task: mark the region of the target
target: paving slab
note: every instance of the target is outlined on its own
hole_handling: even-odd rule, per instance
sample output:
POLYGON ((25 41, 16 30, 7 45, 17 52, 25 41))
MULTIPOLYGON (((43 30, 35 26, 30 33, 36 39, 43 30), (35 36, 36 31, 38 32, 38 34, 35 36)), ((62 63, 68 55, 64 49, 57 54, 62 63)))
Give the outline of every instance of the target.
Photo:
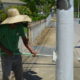
POLYGON ((55 64, 52 60, 52 57, 51 56, 45 57, 40 56, 36 57, 28 57, 28 59, 26 59, 26 55, 24 59, 23 58, 23 63, 24 71, 26 75, 25 78, 29 80, 55 80, 55 64))

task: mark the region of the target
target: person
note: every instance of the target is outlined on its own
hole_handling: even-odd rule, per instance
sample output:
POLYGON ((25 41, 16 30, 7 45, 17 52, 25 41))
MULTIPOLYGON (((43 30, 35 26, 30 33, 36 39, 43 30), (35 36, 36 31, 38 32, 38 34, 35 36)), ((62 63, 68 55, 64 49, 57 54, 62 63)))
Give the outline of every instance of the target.
POLYGON ((8 18, 3 21, 0 26, 0 48, 2 67, 3 75, 3 79, 1 80, 9 80, 11 70, 12 71, 13 71, 15 76, 15 80, 23 80, 23 75, 22 60, 21 53, 18 48, 18 43, 20 35, 25 46, 33 55, 34 56, 36 56, 37 52, 29 45, 29 39, 25 37, 24 31, 23 27, 24 29, 24 25, 23 22, 31 22, 31 18, 29 16, 25 15, 21 15, 18 10, 19 9, 13 8, 9 9, 8 8, 7 15, 8 13, 8 18))

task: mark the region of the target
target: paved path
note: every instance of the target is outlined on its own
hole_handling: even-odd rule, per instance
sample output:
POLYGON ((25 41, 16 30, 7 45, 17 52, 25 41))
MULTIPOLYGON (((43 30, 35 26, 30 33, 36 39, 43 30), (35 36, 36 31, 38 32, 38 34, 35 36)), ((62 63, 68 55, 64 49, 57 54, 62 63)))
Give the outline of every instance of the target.
POLYGON ((23 62, 24 70, 24 77, 29 80, 55 80, 55 63, 52 62, 52 57, 50 56, 51 57, 47 56, 49 57, 44 57, 40 56, 42 57, 39 56, 34 58, 32 57, 28 57, 28 59, 25 59, 26 57, 25 55, 24 61, 23 59, 24 63, 23 62))
POLYGON ((49 27, 45 29, 41 34, 41 35, 38 36, 36 40, 38 41, 35 42, 37 46, 41 46, 50 47, 55 47, 56 45, 56 28, 54 27, 49 27))

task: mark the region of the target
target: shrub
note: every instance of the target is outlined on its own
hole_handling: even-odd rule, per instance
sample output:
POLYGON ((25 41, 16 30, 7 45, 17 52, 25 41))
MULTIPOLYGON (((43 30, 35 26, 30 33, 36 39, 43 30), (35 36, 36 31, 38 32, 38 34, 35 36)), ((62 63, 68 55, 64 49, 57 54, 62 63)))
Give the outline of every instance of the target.
POLYGON ((3 10, 0 10, 0 22, 6 19, 7 16, 3 10))
POLYGON ((30 15, 30 17, 32 13, 30 12, 32 11, 28 10, 30 9, 25 6, 11 6, 8 8, 6 9, 13 8, 17 8, 21 14, 30 15))
MULTIPOLYGON (((41 20, 47 17, 47 13, 46 15, 39 14, 36 12, 32 12, 29 10, 30 9, 25 6, 11 6, 5 9, 6 11, 10 8, 17 8, 19 10, 20 14, 24 14, 30 16, 34 22, 35 21, 41 20)), ((7 16, 3 10, 0 10, 0 21, 4 21, 2 20, 6 19, 7 16)))

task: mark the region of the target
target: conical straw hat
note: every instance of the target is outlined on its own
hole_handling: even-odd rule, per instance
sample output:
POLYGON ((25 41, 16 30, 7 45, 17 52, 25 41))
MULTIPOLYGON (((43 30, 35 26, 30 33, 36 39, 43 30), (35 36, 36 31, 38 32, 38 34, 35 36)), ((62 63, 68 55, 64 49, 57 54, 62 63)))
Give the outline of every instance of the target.
POLYGON ((32 21, 30 17, 27 15, 21 15, 18 10, 19 9, 14 8, 8 9, 7 15, 8 13, 8 18, 4 20, 1 24, 11 24, 21 22, 31 22, 32 21))

